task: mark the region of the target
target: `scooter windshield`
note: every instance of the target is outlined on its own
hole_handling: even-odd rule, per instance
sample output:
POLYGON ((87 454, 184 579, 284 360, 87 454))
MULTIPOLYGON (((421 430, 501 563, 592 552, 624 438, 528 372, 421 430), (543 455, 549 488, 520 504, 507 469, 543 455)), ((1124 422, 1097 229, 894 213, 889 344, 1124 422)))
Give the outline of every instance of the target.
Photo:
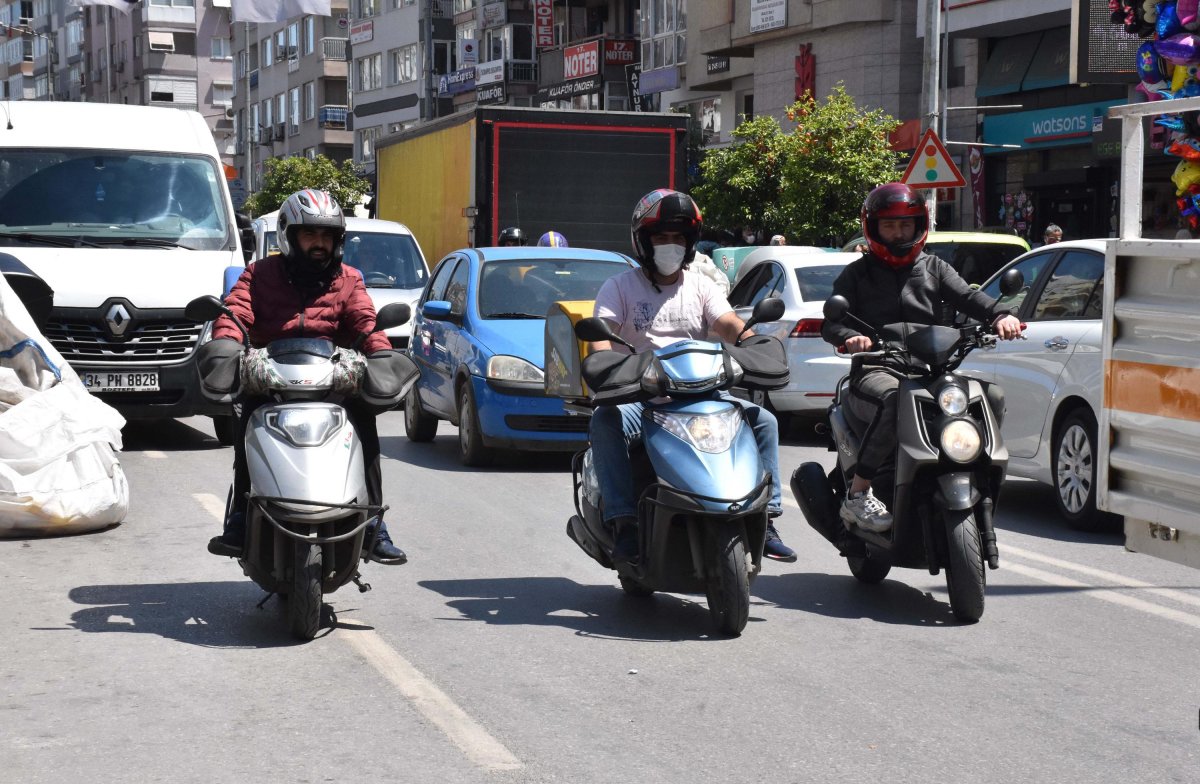
POLYGON ((325 338, 289 338, 272 341, 267 347, 267 357, 278 364, 289 365, 299 365, 322 364, 329 362, 333 355, 336 348, 333 342, 325 338))
POLYGON ((934 368, 940 368, 948 362, 962 339, 962 333, 956 328, 915 323, 896 323, 883 326, 882 337, 886 340, 900 342, 912 356, 934 368))

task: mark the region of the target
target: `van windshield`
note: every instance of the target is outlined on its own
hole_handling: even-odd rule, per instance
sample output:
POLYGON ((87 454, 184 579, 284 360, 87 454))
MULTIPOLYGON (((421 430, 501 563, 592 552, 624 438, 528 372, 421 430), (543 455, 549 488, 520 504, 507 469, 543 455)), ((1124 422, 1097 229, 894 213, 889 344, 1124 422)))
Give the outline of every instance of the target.
MULTIPOLYGON (((84 239, 91 243, 124 243, 133 247, 158 247, 175 244, 194 250, 216 250, 234 248, 219 171, 213 161, 200 156, 135 152, 57 149, 9 149, 0 161, 0 232, 84 239)), ((0 238, 0 245, 22 244, 20 237, 0 238)))

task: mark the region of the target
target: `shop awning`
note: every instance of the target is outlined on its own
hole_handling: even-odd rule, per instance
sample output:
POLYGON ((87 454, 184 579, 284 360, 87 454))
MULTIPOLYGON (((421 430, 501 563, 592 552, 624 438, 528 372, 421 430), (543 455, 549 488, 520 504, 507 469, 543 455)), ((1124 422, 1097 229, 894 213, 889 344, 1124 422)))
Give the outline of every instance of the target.
POLYGON ((1070 28, 1065 27, 1045 31, 1022 82, 1022 90, 1041 89, 1069 84, 1070 38, 1070 28))
POLYGON ((152 31, 148 33, 149 45, 150 51, 174 51, 175 47, 174 34, 171 32, 160 32, 152 31))
POLYGON ((1021 92, 1022 83, 1043 35, 1041 32, 1029 34, 1004 38, 997 41, 989 58, 980 75, 976 89, 977 98, 1021 92))

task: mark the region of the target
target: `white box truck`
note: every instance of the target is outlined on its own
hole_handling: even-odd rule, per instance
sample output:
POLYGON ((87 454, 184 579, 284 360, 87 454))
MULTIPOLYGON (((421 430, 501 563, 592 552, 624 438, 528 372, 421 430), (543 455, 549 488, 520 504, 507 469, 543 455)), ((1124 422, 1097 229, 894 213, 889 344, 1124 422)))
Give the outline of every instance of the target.
POLYGON ((1142 240, 1142 167, 1144 152, 1143 118, 1200 110, 1200 97, 1113 107, 1109 116, 1123 120, 1119 238, 1107 241, 1103 338, 1104 382, 1098 444, 1098 506, 1123 517, 1127 549, 1200 568, 1200 240, 1142 240))
POLYGON ((193 355, 207 329, 183 318, 184 305, 201 294, 221 295, 226 275, 238 274, 244 265, 240 224, 249 227, 249 220, 234 213, 223 167, 210 130, 200 113, 175 109, 67 102, 5 102, 0 120, 0 252, 17 258, 53 289, 53 305, 43 332, 91 390, 128 418, 168 418, 205 414, 214 416, 218 434, 231 435, 231 410, 203 401, 193 355))

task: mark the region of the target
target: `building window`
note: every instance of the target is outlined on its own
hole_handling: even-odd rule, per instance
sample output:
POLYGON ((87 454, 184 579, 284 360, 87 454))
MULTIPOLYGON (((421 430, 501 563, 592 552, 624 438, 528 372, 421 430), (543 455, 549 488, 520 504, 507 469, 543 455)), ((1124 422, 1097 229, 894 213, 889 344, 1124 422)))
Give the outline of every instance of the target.
POLYGON ((287 59, 294 59, 298 57, 299 53, 299 22, 294 22, 289 24, 286 30, 287 46, 287 59))
POLYGON ((260 45, 261 59, 261 67, 264 68, 271 66, 274 61, 273 39, 269 36, 262 40, 260 45))
POLYGON ((194 7, 195 3, 195 0, 150 0, 150 5, 173 7, 194 7))
POLYGON ((268 99, 262 102, 262 109, 263 125, 266 129, 270 130, 273 125, 273 104, 272 100, 268 99))
POLYGON ((311 160, 316 159, 317 155, 316 147, 309 147, 304 150, 304 157, 305 157, 311 160))
POLYGON ((308 16, 303 19, 303 31, 304 45, 303 54, 306 55, 312 54, 315 49, 315 23, 313 17, 308 16))
POLYGON ((375 154, 375 144, 380 135, 381 130, 380 126, 370 128, 362 129, 358 132, 360 155, 359 161, 373 161, 375 154))
POLYGON ((417 44, 411 44, 389 52, 390 70, 389 76, 391 84, 400 84, 413 81, 418 78, 417 54, 417 44))
POLYGON ((376 53, 356 60, 356 91, 363 92, 378 89, 382 86, 382 53, 376 53))
POLYGON ((679 64, 686 62, 686 0, 647 0, 643 5, 641 15, 642 69, 647 70, 679 64))
POLYGON ((286 122, 287 114, 286 97, 287 99, 286 93, 279 93, 276 97, 276 123, 282 125, 286 122))
POLYGON ((211 59, 220 60, 231 60, 232 56, 231 41, 227 38, 217 38, 215 37, 211 39, 211 59))
POLYGON ((233 98, 233 89, 232 84, 224 84, 213 82, 213 104, 219 106, 231 106, 233 98))
POLYGON ((288 98, 289 102, 289 130, 292 135, 299 133, 300 123, 300 87, 294 87, 289 90, 288 98))
POLYGON ((287 59, 287 34, 286 29, 281 29, 275 33, 276 60, 281 61, 287 59))
POLYGON ((354 5, 355 12, 354 13, 355 18, 366 18, 375 16, 378 12, 378 4, 377 0, 355 0, 354 5))
POLYGON ((456 14, 474 9, 478 6, 476 0, 454 0, 454 13, 456 14))
POLYGON ((315 116, 315 82, 309 82, 303 84, 303 118, 306 120, 312 120, 315 116))

